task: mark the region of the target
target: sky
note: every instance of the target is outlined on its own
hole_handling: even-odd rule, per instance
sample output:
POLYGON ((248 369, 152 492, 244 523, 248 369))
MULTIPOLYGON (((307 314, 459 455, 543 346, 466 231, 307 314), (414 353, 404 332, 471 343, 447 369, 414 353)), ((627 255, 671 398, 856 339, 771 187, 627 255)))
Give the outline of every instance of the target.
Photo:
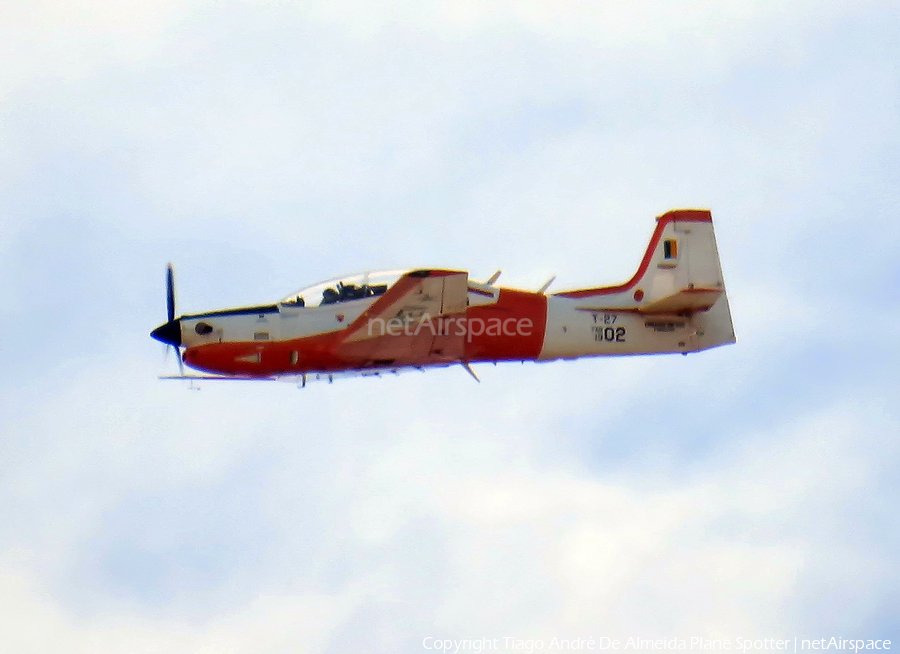
POLYGON ((426 653, 435 642, 487 638, 509 653, 575 638, 831 638, 900 640, 900 443, 898 326, 900 165, 900 9, 893 2, 575 2, 207 2, 4 2, 0 3, 0 545, 0 652, 426 653), (177 368, 148 332, 165 320, 165 264, 175 263, 179 312, 269 302, 321 279, 361 270, 432 266, 467 270, 477 280, 503 268, 502 284, 534 290, 555 274, 554 290, 619 283, 634 273, 658 214, 683 206, 712 209, 738 343, 699 354, 477 366, 480 385, 459 368, 297 387, 288 383, 208 383, 198 392, 156 378, 177 368))

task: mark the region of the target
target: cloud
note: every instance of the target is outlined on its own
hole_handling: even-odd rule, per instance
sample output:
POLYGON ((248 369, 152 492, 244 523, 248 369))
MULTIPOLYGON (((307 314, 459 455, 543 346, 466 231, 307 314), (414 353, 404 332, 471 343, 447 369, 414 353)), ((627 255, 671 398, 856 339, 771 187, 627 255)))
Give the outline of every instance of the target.
MULTIPOLYGON (((857 584, 886 593, 895 579, 883 575, 891 552, 856 536, 869 519, 856 517, 872 486, 897 484, 890 470, 896 452, 883 439, 898 428, 887 407, 857 397, 792 418, 773 431, 722 423, 721 447, 681 462, 670 461, 670 474, 648 485, 645 473, 629 474, 629 454, 616 471, 597 473, 561 459, 543 460, 536 443, 568 435, 546 431, 539 416, 563 413, 569 403, 542 392, 561 382, 537 383, 545 400, 539 409, 519 401, 535 377, 497 387, 507 374, 497 369, 493 402, 483 403, 465 375, 425 384, 411 377, 376 382, 375 388, 349 382, 338 396, 329 385, 307 388, 318 411, 301 413, 277 400, 298 402, 297 391, 277 385, 245 398, 212 387, 197 395, 142 388, 122 390, 107 398, 131 423, 113 436, 90 427, 115 424, 96 397, 100 384, 73 384, 93 392, 72 402, 94 406, 72 430, 23 428, 14 437, 30 433, 56 434, 29 450, 56 485, 24 486, 20 475, 3 475, 30 506, 44 506, 41 518, 16 536, 4 554, 8 628, 38 649, 65 642, 74 647, 134 648, 145 642, 176 651, 223 646, 238 651, 279 651, 299 646, 324 652, 328 643, 369 644, 390 608, 392 627, 377 651, 414 651, 426 635, 547 638, 597 634, 777 634, 818 624, 819 601, 797 602, 797 587, 857 584), (117 552, 138 561, 168 549, 167 566, 176 595, 147 597, 147 566, 109 571, 117 552), (167 427, 153 416, 165 405, 182 420, 188 416, 174 407, 188 401, 199 412, 190 425, 167 427), (213 566, 216 582, 197 586, 190 581, 221 546, 239 549, 213 566), (437 399, 470 407, 468 420, 433 415, 437 399), (91 568, 72 568, 73 559, 56 553, 91 552, 91 568), (252 450, 279 456, 264 466, 245 466, 252 450), (137 507, 136 496, 161 507, 158 519, 137 507), (255 498, 247 513, 234 502, 250 489, 255 498), (14 625, 47 624, 37 638, 14 625), (251 408, 265 397, 267 417, 260 422, 251 408), (356 398, 354 413, 341 413, 348 395, 356 398), (390 413, 383 406, 389 397, 404 397, 390 413), (371 425, 370 416, 381 415, 385 425, 371 425), (74 489, 68 500, 56 488, 74 489), (508 414, 493 407, 518 406, 508 414)), ((833 629, 851 630, 866 622, 849 597, 833 629)), ((65 421, 64 406, 42 407, 51 422, 65 421)), ((646 388, 636 384, 626 395, 638 400, 646 388)), ((7 520, 9 530, 28 523, 7 520)), ((580 387, 581 373, 568 381, 580 387)))
POLYGON ((5 336, 0 410, 0 628, 5 646, 16 651, 421 651, 423 638, 650 635, 801 636, 833 628, 847 636, 890 636, 896 625, 896 462, 894 253, 896 67, 890 55, 896 11, 883 4, 760 3, 494 4, 265 3, 113 5, 105 3, 12 6, 0 29, 9 64, 2 72, 0 319, 5 336), (621 281, 634 272, 657 215, 671 207, 712 207, 739 343, 699 355, 480 367, 481 386, 458 368, 297 388, 287 384, 208 385, 195 394, 152 378, 166 363, 146 333, 163 319, 164 262, 177 263, 180 311, 262 302, 343 270, 423 264, 462 266, 481 279, 503 266, 503 283, 535 288, 558 273, 557 288, 621 281))

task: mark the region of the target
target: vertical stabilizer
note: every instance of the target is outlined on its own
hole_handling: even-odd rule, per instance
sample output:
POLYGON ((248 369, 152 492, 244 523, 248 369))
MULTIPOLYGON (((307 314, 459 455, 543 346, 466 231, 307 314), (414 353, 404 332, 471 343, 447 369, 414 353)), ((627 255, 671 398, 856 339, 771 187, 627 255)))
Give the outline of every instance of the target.
POLYGON ((621 285, 571 291, 557 294, 561 297, 583 300, 585 310, 594 307, 605 309, 634 312, 648 316, 673 316, 689 320, 692 327, 691 348, 698 350, 736 342, 718 252, 710 210, 682 209, 670 211, 657 218, 657 224, 647 249, 635 275, 627 282, 621 285))

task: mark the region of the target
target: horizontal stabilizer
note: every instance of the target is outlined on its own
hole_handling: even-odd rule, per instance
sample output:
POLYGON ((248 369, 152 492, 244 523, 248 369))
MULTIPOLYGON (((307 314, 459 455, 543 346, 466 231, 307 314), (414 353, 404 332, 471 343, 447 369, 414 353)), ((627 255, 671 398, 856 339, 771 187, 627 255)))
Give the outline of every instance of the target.
POLYGON ((652 301, 639 307, 640 313, 667 314, 676 314, 702 312, 710 309, 724 292, 724 288, 685 288, 675 293, 652 301))

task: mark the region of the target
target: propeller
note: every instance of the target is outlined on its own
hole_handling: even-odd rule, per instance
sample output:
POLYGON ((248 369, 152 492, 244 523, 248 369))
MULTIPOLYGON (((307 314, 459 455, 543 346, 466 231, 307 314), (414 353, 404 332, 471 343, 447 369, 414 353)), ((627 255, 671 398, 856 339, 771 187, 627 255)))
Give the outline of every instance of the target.
POLYGON ((171 350, 173 350, 176 352, 176 356, 178 363, 179 369, 179 373, 182 377, 184 374, 184 366, 180 351, 176 346, 167 343, 166 348, 166 359, 168 359, 168 355, 171 350))
POLYGON ((175 315, 175 302, 174 279, 174 270, 173 266, 170 262, 167 266, 166 282, 167 304, 167 321, 170 322, 174 321, 175 315))
POLYGON ((175 319, 175 305, 174 270, 170 262, 167 266, 166 281, 167 322, 161 325, 151 332, 151 337, 164 343, 169 347, 171 347, 176 353, 178 360, 180 375, 184 374, 183 362, 180 351, 181 342, 181 328, 180 319, 175 319))

